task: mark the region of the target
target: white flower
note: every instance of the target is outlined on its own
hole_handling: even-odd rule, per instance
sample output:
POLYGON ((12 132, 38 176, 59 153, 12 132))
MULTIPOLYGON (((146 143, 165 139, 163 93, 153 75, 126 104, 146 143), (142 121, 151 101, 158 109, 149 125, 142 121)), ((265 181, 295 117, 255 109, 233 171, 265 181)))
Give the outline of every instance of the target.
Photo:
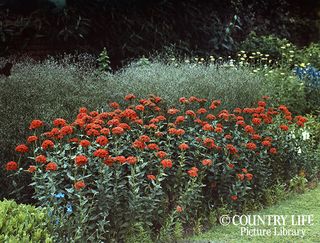
POLYGON ((306 130, 305 129, 302 133, 303 140, 307 140, 310 139, 310 133, 306 130))

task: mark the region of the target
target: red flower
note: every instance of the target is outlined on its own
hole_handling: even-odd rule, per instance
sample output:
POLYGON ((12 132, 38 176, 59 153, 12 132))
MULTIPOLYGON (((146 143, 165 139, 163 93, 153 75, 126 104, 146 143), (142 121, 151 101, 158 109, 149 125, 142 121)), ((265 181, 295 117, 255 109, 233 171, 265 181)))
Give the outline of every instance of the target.
POLYGON ((6 166, 6 170, 9 171, 13 171, 18 169, 18 165, 15 161, 11 161, 7 163, 6 166))
POLYGON ((224 132, 222 131, 224 130, 220 127, 216 127, 215 130, 215 132, 220 133, 224 132))
POLYGON ((36 136, 30 136, 27 138, 27 142, 30 143, 34 142, 38 140, 38 137, 36 136))
POLYGON ((210 114, 209 113, 206 117, 206 119, 211 120, 215 120, 216 118, 214 115, 210 114))
POLYGON ((270 148, 269 152, 272 154, 276 154, 277 153, 277 149, 273 147, 274 148, 270 148))
POLYGON ((160 158, 163 158, 167 156, 167 153, 163 151, 160 151, 156 153, 156 156, 160 158))
POLYGON ((241 113, 242 112, 241 108, 236 108, 232 111, 235 113, 241 113))
POLYGON ((137 158, 133 156, 130 156, 126 158, 127 163, 131 165, 135 164, 137 162, 137 158))
POLYGON ((160 121, 165 121, 166 119, 164 116, 160 115, 161 116, 157 116, 156 119, 158 119, 160 121))
POLYGON ((46 171, 56 171, 57 169, 57 164, 53 162, 49 162, 46 166, 46 171))
POLYGON ((110 102, 110 107, 115 108, 113 109, 117 109, 121 106, 116 102, 112 102, 111 104, 110 102))
POLYGON ((21 145, 18 145, 15 149, 16 152, 23 153, 27 153, 29 151, 28 147, 24 144, 19 144, 21 145))
POLYGON ((100 130, 100 133, 104 135, 109 135, 110 133, 110 129, 108 128, 104 128, 100 130))
POLYGON ((230 197, 232 201, 235 201, 239 198, 235 195, 234 195, 230 196, 230 197))
POLYGON ((137 105, 135 108, 136 110, 143 111, 145 110, 145 107, 142 105, 137 105))
POLYGON ((242 120, 240 120, 235 123, 240 126, 245 126, 245 122, 242 120))
POLYGON ((169 159, 165 159, 161 161, 161 163, 164 169, 167 168, 171 168, 172 166, 172 161, 169 159))
POLYGON ((129 130, 132 128, 126 123, 121 123, 117 126, 123 128, 125 130, 129 130))
POLYGON ((112 126, 118 126, 120 123, 121 122, 117 119, 112 119, 108 121, 107 124, 107 125, 112 126))
POLYGON ((40 120, 33 120, 30 124, 29 128, 30 130, 39 128, 45 124, 40 120))
POLYGON ((139 137, 139 141, 140 140, 143 142, 149 142, 150 141, 150 137, 146 135, 142 135, 139 137))
POLYGON ((245 176, 242 174, 237 174, 238 179, 242 181, 242 179, 243 181, 245 176))
POLYGON ((75 162, 77 166, 81 166, 87 164, 88 160, 89 159, 85 156, 83 155, 79 155, 75 157, 75 162))
POLYGON ((190 98, 189 96, 189 101, 192 102, 198 102, 199 99, 197 97, 193 96, 191 96, 190 98))
POLYGON ((234 154, 238 153, 238 151, 232 144, 228 144, 227 143, 226 148, 229 150, 230 154, 234 154))
POLYGON ((120 127, 114 127, 116 128, 112 128, 112 133, 118 135, 120 135, 124 133, 124 129, 120 127))
POLYGON ((180 99, 179 97, 179 102, 182 103, 188 103, 188 99, 185 97, 181 97, 180 99))
POLYGON ((227 134, 223 137, 226 139, 231 140, 232 139, 232 135, 231 134, 227 134))
POLYGON ((104 146, 109 142, 107 138, 108 137, 103 136, 99 136, 96 140, 96 144, 97 143, 102 146, 104 146))
POLYGON ((110 157, 105 158, 104 160, 104 164, 109 165, 107 166, 112 166, 112 165, 114 162, 115 161, 114 158, 113 158, 109 156, 110 157))
POLYGON ((253 127, 249 125, 246 125, 248 126, 244 126, 246 127, 244 128, 247 133, 255 134, 253 133, 255 132, 253 127))
POLYGON ((213 126, 209 124, 206 124, 201 128, 205 131, 213 131, 214 130, 213 126))
POLYGON ((251 181, 253 179, 253 175, 250 173, 248 173, 245 175, 248 181, 251 181))
POLYGON ((82 107, 79 109, 79 113, 87 113, 88 111, 86 107, 82 107))
POLYGON ((281 126, 280 124, 280 129, 284 131, 288 131, 289 129, 289 127, 287 125, 283 124, 281 126))
POLYGON ((57 127, 61 126, 65 126, 67 124, 65 119, 59 118, 58 118, 53 121, 53 125, 57 127))
POLYGON ((147 146, 146 145, 143 141, 139 140, 135 140, 132 145, 132 147, 139 149, 143 149, 147 146))
POLYGON ((70 138, 69 141, 71 143, 78 143, 79 141, 79 139, 75 137, 74 138, 70 138))
POLYGON ((173 115, 179 112, 179 110, 175 108, 172 108, 168 110, 167 113, 173 115))
POLYGON ((254 134, 250 137, 254 140, 260 140, 261 138, 262 137, 258 134, 254 134))
POLYGON ((153 143, 149 144, 146 146, 151 150, 159 150, 159 148, 157 144, 153 143))
POLYGON ((182 207, 178 205, 176 208, 176 210, 179 214, 180 213, 184 210, 183 209, 182 207))
POLYGON ((46 150, 50 148, 53 148, 54 147, 54 143, 50 140, 46 140, 44 141, 43 141, 42 145, 41 145, 44 150, 46 150))
POLYGON ((263 101, 259 101, 258 104, 258 106, 263 107, 267 106, 266 105, 266 102, 263 101))
POLYGON ((205 138, 203 142, 206 147, 209 148, 214 148, 215 146, 214 140, 210 138, 205 138))
POLYGON ((252 121, 253 124, 256 125, 260 125, 261 123, 261 119, 259 118, 253 118, 252 121))
POLYGON ((245 173, 247 173, 248 172, 246 168, 242 168, 242 172, 245 173))
POLYGON ((150 174, 148 176, 147 174, 147 179, 152 181, 157 179, 156 178, 154 175, 150 174))
POLYGON ((76 190, 80 190, 86 187, 86 183, 85 185, 84 181, 78 181, 74 183, 74 186, 76 190))
POLYGON ((204 159, 203 161, 202 159, 202 164, 205 166, 211 166, 212 164, 212 160, 210 159, 204 159))
POLYGON ((299 122, 304 123, 308 121, 308 119, 302 116, 297 116, 295 117, 299 122))
POLYGON ((92 154, 96 157, 103 158, 104 158, 108 156, 109 152, 107 150, 103 149, 99 149, 97 150, 92 154))
POLYGON ((208 111, 204 108, 199 108, 201 109, 198 109, 196 113, 199 114, 204 114, 208 111))
POLYGON ((47 160, 46 156, 42 155, 40 155, 36 157, 35 160, 36 162, 41 163, 46 163, 47 161, 47 160))
POLYGON ((36 170, 36 166, 30 165, 28 169, 29 174, 30 173, 34 173, 36 170))
POLYGON ((185 117, 183 116, 178 116, 175 121, 176 124, 181 123, 185 120, 185 117))
POLYGON ((125 100, 131 100, 136 98, 137 97, 133 94, 129 94, 125 96, 125 100))
POLYGON ((185 144, 187 143, 183 143, 179 145, 179 149, 182 151, 184 151, 189 149, 189 145, 185 144))
POLYGON ((177 129, 175 133, 176 135, 180 136, 185 134, 185 131, 182 129, 177 129))
POLYGON ((296 122, 297 125, 301 127, 304 127, 304 123, 299 120, 299 121, 296 122))
POLYGON ((231 170, 232 169, 234 168, 234 164, 229 163, 228 166, 231 170))
POLYGON ((270 147, 271 146, 271 142, 267 140, 264 140, 264 142, 263 140, 261 144, 266 147, 270 147))
POLYGON ((255 144, 251 142, 250 142, 246 144, 246 148, 250 150, 255 150, 257 148, 256 144, 255 144))
POLYGON ((138 116, 136 112, 132 109, 125 109, 122 113, 121 115, 124 117, 131 119, 129 120, 134 120, 138 118, 138 116))
POLYGON ((185 114, 194 118, 196 117, 196 116, 195 112, 191 110, 187 110, 185 113, 185 114))
POLYGON ((116 161, 120 163, 120 164, 124 164, 126 162, 126 158, 123 156, 116 156, 115 158, 114 156, 114 161, 116 161))
POLYGON ((189 176, 193 177, 197 177, 198 175, 198 168, 194 167, 191 168, 191 169, 186 172, 190 175, 189 176))
POLYGON ((73 133, 73 127, 71 126, 65 126, 61 128, 60 131, 61 135, 69 135, 73 133))
POLYGON ((89 147, 91 145, 90 141, 86 140, 81 140, 79 144, 81 144, 79 145, 86 148, 89 147))

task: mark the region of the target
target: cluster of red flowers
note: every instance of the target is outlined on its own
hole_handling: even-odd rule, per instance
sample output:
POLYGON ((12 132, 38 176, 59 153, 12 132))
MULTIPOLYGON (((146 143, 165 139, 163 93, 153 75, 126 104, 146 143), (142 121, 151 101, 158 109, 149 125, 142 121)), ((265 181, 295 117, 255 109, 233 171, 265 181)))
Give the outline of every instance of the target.
MULTIPOLYGON (((307 119, 301 116, 293 117, 290 111, 283 104, 277 108, 268 108, 265 100, 259 101, 257 107, 243 109, 239 108, 234 109, 232 113, 226 110, 216 111, 221 104, 220 100, 207 101, 193 96, 189 98, 183 97, 179 99, 182 108, 172 107, 168 109, 161 108, 161 97, 152 96, 148 99, 140 99, 138 104, 134 105, 137 96, 129 93, 124 99, 131 104, 121 110, 120 104, 113 102, 109 104, 112 111, 100 113, 96 111, 89 112, 87 108, 81 107, 75 120, 71 123, 59 117, 53 121, 53 129, 44 132, 44 122, 40 120, 33 120, 29 127, 33 134, 27 138, 26 144, 17 145, 16 150, 21 156, 33 150, 41 143, 41 147, 36 149, 35 164, 29 166, 28 171, 32 173, 43 164, 45 171, 51 172, 61 170, 60 161, 52 162, 53 152, 63 149, 63 144, 69 144, 77 153, 73 154, 72 160, 76 167, 84 167, 89 162, 93 164, 100 161, 111 168, 115 163, 133 165, 139 163, 141 154, 150 154, 155 157, 150 157, 151 161, 156 159, 159 166, 168 172, 173 167, 179 166, 177 154, 189 155, 189 159, 197 154, 193 159, 198 161, 187 161, 184 172, 191 177, 197 177, 202 170, 215 165, 214 153, 232 157, 235 161, 241 153, 259 154, 260 151, 267 151, 271 155, 277 154, 276 141, 269 136, 265 136, 263 132, 267 125, 273 124, 276 116, 282 117, 279 132, 287 132, 294 123, 299 127, 303 127, 307 119), (193 110, 189 108, 193 106, 199 106, 193 110), (39 135, 35 135, 37 131, 41 131, 39 135), (241 133, 241 139, 237 133, 241 133), (119 150, 124 152, 119 154, 119 150)), ((225 162, 225 169, 234 170, 235 179, 251 181, 255 177, 244 168, 237 172, 233 162, 225 162)), ((19 166, 17 162, 11 161, 6 164, 6 170, 11 171, 18 170, 19 166)), ((151 169, 147 173, 146 179, 152 181, 156 180, 155 170, 151 169)), ((75 190, 79 190, 87 187, 83 181, 77 181, 74 185, 75 190)), ((237 201, 237 195, 232 195, 230 200, 237 201)))

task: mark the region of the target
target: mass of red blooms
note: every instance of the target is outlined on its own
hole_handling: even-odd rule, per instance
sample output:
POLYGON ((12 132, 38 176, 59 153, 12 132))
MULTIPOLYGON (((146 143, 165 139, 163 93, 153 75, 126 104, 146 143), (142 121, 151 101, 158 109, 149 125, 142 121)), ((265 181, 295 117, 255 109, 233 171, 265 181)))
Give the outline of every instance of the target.
MULTIPOLYGON (((10 172, 23 168, 30 173, 40 170, 44 173, 64 173, 65 163, 69 164, 78 174, 84 174, 93 166, 97 167, 106 166, 112 168, 118 166, 139 166, 143 164, 142 170, 146 181, 156 181, 160 172, 172 176, 179 173, 191 179, 202 178, 215 173, 225 173, 236 182, 247 183, 254 183, 255 177, 252 164, 257 160, 262 160, 270 156, 276 156, 282 151, 278 146, 278 137, 285 136, 293 127, 298 128, 303 127, 307 121, 306 117, 299 116, 293 117, 287 106, 269 107, 266 99, 259 100, 255 107, 234 108, 233 112, 220 108, 222 101, 202 99, 194 96, 189 98, 183 97, 179 99, 180 103, 179 107, 168 107, 162 103, 162 98, 155 96, 138 100, 135 95, 129 94, 123 99, 127 104, 113 102, 109 103, 109 111, 100 112, 96 111, 90 111, 84 107, 80 108, 74 121, 68 122, 62 118, 58 118, 49 123, 54 125, 48 130, 45 122, 37 119, 31 121, 29 128, 32 133, 27 138, 24 144, 20 144, 15 149, 20 158, 18 162, 12 161, 5 164, 5 169, 10 172), (23 162, 29 152, 33 152, 31 163, 23 162), (63 151, 65 159, 57 156, 63 151)), ((91 182, 75 178, 72 184, 76 190, 87 189, 91 182)), ((240 196, 234 191, 227 197, 232 201, 237 201, 240 196)))

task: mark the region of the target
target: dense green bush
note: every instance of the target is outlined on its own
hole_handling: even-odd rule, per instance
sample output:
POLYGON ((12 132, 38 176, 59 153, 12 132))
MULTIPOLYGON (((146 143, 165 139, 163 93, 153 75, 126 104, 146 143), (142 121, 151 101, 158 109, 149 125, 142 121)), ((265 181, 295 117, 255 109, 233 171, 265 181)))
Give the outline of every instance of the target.
POLYGON ((299 53, 299 63, 298 64, 304 63, 306 65, 310 65, 318 69, 320 69, 320 43, 312 43, 307 47, 303 48, 299 53))
POLYGON ((49 232, 49 228, 50 226, 47 213, 46 211, 29 205, 18 204, 13 201, 9 201, 5 200, 5 201, 0 202, 0 242, 43 242, 47 243, 52 242, 52 239, 49 232))
POLYGON ((257 36, 255 32, 251 32, 248 36, 240 45, 240 50, 243 50, 247 52, 260 52, 264 54, 268 54, 274 59, 278 60, 282 58, 282 54, 283 50, 281 47, 285 47, 288 44, 292 45, 291 44, 288 40, 284 39, 282 39, 274 35, 261 36, 257 36))

